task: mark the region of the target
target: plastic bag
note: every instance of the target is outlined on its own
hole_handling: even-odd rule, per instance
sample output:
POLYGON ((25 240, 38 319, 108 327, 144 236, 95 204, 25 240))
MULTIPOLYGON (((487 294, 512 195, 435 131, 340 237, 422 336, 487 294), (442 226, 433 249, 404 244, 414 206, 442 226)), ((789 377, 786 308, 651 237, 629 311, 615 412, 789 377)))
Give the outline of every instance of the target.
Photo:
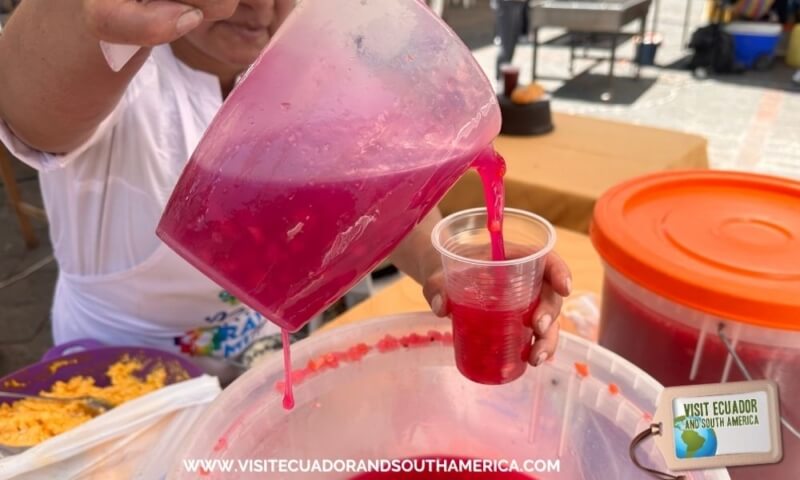
POLYGON ((573 327, 571 331, 573 331, 582 337, 593 342, 597 342, 600 311, 600 301, 597 295, 592 292, 576 292, 564 300, 561 313, 563 324, 568 322, 573 327))
POLYGON ((135 478, 150 479, 163 477, 176 449, 208 404, 216 398, 221 390, 217 377, 203 376, 171 385, 123 404, 76 428, 54 437, 19 454, 0 460, 0 480, 15 479, 127 479, 135 478))

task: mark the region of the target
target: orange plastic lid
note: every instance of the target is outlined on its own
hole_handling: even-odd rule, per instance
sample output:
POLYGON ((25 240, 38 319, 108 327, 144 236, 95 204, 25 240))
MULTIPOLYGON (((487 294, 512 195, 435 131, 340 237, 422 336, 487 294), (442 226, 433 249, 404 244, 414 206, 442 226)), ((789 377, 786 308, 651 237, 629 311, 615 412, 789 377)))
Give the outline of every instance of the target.
POLYGON ((609 265, 637 284, 671 301, 713 315, 759 326, 800 331, 800 181, 750 174, 716 171, 663 172, 635 179, 612 188, 596 203, 591 233, 594 246, 609 265))

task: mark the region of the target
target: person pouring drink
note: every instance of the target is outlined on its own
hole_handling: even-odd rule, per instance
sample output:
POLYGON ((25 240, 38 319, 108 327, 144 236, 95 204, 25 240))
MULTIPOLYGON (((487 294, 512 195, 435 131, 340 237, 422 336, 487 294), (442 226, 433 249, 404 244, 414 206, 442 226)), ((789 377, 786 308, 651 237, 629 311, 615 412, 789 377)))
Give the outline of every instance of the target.
MULTIPOLYGON (((276 333, 278 329, 173 253, 154 235, 157 222, 185 164, 237 79, 255 60, 293 8, 294 0, 198 0, 141 2, 134 0, 26 0, 15 10, 0 38, 0 133, 0 140, 13 155, 38 170, 59 272, 52 312, 53 336, 56 344, 88 336, 109 344, 144 345, 188 354, 212 373, 231 376, 226 359, 235 359, 258 338, 276 333), (118 72, 110 67, 99 42, 142 46, 118 72)), ((441 215, 434 210, 407 236, 389 258, 397 267, 420 283, 434 314, 448 316, 440 258, 430 242, 431 230, 441 215)), ((529 363, 537 365, 553 354, 557 342, 560 302, 570 291, 570 273, 557 254, 548 254, 540 304, 532 314, 535 336, 529 363)))

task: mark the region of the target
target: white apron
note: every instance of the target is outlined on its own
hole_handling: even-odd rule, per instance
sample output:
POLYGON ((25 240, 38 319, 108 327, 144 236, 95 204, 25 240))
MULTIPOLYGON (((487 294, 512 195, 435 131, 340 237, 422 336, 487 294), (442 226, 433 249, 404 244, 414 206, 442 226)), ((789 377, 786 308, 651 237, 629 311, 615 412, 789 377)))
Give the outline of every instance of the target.
POLYGON ((224 291, 162 244, 155 234, 156 225, 185 163, 223 102, 217 77, 190 69, 175 58, 169 46, 156 47, 123 96, 119 104, 86 143, 65 155, 48 154, 28 148, 0 120, 0 139, 15 156, 39 170, 42 192, 50 223, 50 235, 60 270, 52 313, 54 338, 57 343, 89 337, 114 345, 146 345, 202 358, 231 359, 240 354, 258 335, 275 334, 279 330, 224 291))

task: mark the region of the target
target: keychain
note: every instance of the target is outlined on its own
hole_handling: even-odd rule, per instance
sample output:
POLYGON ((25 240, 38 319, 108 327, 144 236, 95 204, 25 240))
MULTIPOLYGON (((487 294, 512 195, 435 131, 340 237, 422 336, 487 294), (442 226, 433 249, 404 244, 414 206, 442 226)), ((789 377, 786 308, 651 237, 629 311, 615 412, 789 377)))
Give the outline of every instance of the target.
POLYGON ((665 389, 660 396, 653 423, 632 440, 629 450, 630 458, 637 467, 657 478, 664 480, 685 480, 686 476, 662 472, 641 464, 636 455, 636 447, 649 437, 653 437, 669 469, 673 471, 777 463, 782 459, 781 424, 792 434, 800 438, 800 432, 786 419, 781 417, 779 410, 778 385, 772 380, 753 380, 752 376, 725 333, 724 323, 718 326, 718 335, 742 374, 748 381, 728 383, 673 387, 665 389))

